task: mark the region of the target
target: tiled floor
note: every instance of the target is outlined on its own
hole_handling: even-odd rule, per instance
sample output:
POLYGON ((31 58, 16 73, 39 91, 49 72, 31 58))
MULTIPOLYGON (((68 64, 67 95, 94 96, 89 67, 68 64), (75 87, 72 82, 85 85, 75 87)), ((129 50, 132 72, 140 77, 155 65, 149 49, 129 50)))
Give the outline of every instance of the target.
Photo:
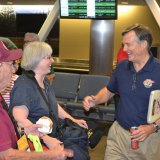
POLYGON ((89 153, 90 151, 90 158, 91 156, 90 160, 104 160, 104 155, 106 146, 106 142, 107 136, 103 136, 100 141, 98 145, 93 149, 90 149, 89 153))
POLYGON ((109 128, 111 125, 112 124, 105 124, 106 130, 104 135, 101 139, 97 146, 93 149, 91 149, 89 150, 90 156, 91 157, 90 160, 104 160, 104 157, 106 145, 107 136, 109 128))

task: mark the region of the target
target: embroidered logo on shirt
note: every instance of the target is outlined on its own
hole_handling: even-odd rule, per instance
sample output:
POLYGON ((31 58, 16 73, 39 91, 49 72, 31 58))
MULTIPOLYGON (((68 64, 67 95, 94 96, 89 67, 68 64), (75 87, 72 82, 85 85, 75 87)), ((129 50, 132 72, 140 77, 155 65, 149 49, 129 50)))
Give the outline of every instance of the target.
POLYGON ((146 88, 150 88, 153 84, 154 83, 156 83, 154 81, 150 79, 146 79, 143 83, 146 88))

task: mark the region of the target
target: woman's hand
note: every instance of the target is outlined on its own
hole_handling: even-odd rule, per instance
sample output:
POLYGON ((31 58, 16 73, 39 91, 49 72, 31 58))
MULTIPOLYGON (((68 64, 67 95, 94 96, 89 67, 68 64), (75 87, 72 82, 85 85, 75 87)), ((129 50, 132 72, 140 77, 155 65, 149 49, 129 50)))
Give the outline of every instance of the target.
POLYGON ((32 134, 33 135, 38 135, 36 136, 41 137, 45 135, 45 134, 42 133, 38 131, 38 128, 41 128, 43 126, 39 124, 33 124, 29 125, 29 126, 24 128, 24 131, 26 135, 32 134))
POLYGON ((85 120, 81 119, 73 119, 73 122, 77 123, 78 125, 84 128, 88 129, 88 126, 85 120))

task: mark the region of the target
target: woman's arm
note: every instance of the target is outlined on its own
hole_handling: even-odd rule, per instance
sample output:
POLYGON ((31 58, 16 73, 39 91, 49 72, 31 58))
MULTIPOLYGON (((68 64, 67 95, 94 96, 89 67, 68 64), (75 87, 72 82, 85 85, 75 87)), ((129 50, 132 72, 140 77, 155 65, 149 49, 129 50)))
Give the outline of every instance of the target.
POLYGON ((85 120, 81 119, 76 119, 70 115, 58 104, 58 114, 61 119, 68 118, 72 120, 72 121, 76 123, 80 126, 84 128, 88 128, 88 126, 85 120))
POLYGON ((13 115, 18 124, 18 126, 24 128, 24 130, 27 135, 30 134, 36 135, 40 137, 42 140, 43 138, 44 143, 46 144, 48 148, 52 148, 58 145, 62 144, 63 143, 55 138, 50 137, 47 135, 43 134, 40 132, 38 130, 39 127, 43 127, 42 126, 37 124, 33 124, 32 122, 27 119, 29 112, 27 107, 25 106, 17 106, 13 108, 13 115))
POLYGON ((45 135, 41 137, 41 138, 45 144, 49 149, 54 149, 52 148, 59 146, 57 145, 61 145, 64 143, 59 140, 55 138, 51 137, 47 135, 45 135))
POLYGON ((70 115, 58 104, 58 114, 61 119, 69 118, 70 119, 73 121, 74 121, 74 118, 70 115))
POLYGON ((15 120, 16 120, 19 127, 24 128, 25 128, 32 125, 33 123, 29 120, 28 119, 29 112, 28 108, 24 105, 20 106, 15 106, 12 111, 13 116, 15 120))

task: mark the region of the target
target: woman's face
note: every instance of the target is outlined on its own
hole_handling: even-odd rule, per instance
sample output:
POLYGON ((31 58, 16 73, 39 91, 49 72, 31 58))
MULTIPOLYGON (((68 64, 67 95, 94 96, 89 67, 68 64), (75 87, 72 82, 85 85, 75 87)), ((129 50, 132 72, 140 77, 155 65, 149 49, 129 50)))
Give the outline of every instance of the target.
POLYGON ((48 75, 46 74, 50 73, 51 66, 54 61, 52 57, 53 56, 45 56, 39 63, 36 68, 36 70, 37 70, 43 74, 44 75, 48 75))

